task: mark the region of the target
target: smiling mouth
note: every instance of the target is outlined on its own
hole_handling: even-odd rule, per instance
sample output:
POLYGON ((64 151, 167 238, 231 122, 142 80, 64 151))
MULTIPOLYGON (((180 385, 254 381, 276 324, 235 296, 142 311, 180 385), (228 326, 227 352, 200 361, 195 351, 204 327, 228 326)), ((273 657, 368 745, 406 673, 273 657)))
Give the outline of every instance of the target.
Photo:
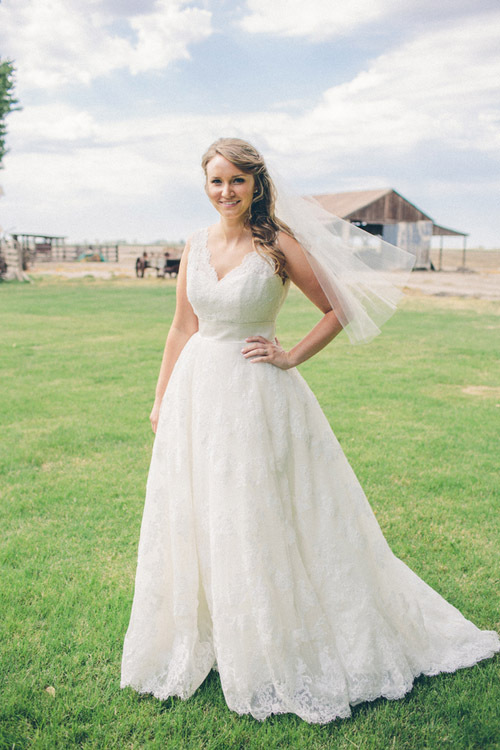
POLYGON ((237 200, 233 201, 219 201, 220 204, 226 206, 234 206, 238 204, 240 202, 237 200))

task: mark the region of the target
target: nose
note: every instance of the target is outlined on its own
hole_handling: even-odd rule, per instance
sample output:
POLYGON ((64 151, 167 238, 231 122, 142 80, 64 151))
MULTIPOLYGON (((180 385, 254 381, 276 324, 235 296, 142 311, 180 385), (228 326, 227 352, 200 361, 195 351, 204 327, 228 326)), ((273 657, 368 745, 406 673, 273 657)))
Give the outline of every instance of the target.
POLYGON ((229 183, 227 183, 223 185, 222 196, 225 197, 230 197, 232 194, 232 185, 229 183))

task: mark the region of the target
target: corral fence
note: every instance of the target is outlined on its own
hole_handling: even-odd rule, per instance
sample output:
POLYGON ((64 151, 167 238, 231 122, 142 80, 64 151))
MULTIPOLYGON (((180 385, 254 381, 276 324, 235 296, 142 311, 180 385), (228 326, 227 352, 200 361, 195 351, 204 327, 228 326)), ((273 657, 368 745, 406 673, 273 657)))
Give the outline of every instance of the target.
POLYGON ((77 260, 119 262, 119 244, 97 244, 77 244, 66 247, 64 257, 53 259, 79 261, 77 260))
POLYGON ((11 240, 20 247, 23 255, 23 266, 25 271, 31 265, 41 262, 89 260, 119 262, 119 244, 101 243, 84 243, 67 245, 65 236, 51 236, 47 235, 12 233, 11 240))
POLYGON ((60 237, 25 234, 0 235, 0 278, 15 278, 22 280, 30 281, 26 271, 32 266, 41 262, 102 261, 119 262, 119 244, 82 244, 66 245, 64 237, 60 237))

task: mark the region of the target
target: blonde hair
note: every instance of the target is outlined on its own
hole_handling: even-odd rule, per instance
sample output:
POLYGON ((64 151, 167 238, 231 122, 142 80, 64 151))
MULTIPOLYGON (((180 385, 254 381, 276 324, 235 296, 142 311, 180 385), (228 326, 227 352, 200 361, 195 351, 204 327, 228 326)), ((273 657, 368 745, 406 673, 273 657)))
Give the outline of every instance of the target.
POLYGON ((275 272, 284 281, 288 278, 285 267, 286 259, 278 244, 278 232, 283 231, 293 237, 293 233, 288 226, 279 220, 275 215, 276 190, 268 171, 263 158, 251 144, 239 138, 220 138, 209 147, 202 158, 202 166, 206 176, 208 163, 217 155, 221 155, 244 172, 253 175, 255 184, 254 195, 247 219, 248 225, 252 233, 256 250, 271 260, 274 266, 275 272))

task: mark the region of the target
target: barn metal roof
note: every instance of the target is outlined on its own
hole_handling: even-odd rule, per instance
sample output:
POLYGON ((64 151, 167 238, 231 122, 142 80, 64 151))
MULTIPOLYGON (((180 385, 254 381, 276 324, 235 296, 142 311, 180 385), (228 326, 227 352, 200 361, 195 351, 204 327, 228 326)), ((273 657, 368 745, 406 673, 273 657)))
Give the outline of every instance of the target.
POLYGON ((433 224, 433 235, 454 236, 468 236, 468 233, 461 232, 459 231, 444 227, 439 225, 433 224))
POLYGON ((363 190, 343 192, 332 194, 323 194, 311 196, 321 204, 323 208, 341 218, 345 218, 354 212, 366 207, 378 200, 382 197, 392 192, 391 188, 380 188, 382 189, 363 190))
POLYGON ((467 236, 465 233, 439 226, 426 214, 392 188, 388 187, 378 189, 349 191, 331 194, 323 194, 311 196, 325 209, 336 216, 347 220, 386 224, 402 221, 418 221, 422 220, 433 221, 433 235, 454 235, 467 236))

